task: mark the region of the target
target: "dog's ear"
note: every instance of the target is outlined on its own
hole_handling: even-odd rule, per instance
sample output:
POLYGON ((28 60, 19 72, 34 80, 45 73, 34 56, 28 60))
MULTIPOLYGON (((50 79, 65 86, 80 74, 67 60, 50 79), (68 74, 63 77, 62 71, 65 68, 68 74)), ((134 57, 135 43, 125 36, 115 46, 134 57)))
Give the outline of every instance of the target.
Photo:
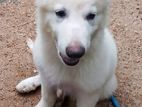
POLYGON ((42 13, 46 12, 47 14, 48 10, 48 0, 36 0, 35 3, 36 8, 38 11, 42 11, 42 13))
POLYGON ((44 4, 46 4, 47 0, 36 0, 35 3, 36 6, 39 7, 44 4))

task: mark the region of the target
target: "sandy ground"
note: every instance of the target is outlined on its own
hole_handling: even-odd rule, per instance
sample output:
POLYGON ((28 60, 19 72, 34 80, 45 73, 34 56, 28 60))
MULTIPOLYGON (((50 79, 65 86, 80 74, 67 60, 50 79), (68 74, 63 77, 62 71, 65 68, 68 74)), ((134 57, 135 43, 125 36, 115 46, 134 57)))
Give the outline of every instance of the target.
MULTIPOLYGON (((34 25, 35 27, 34 14, 34 9, 33 0, 19 0, 19 2, 7 2, 0 5, 0 107, 32 107, 39 101, 40 97, 40 89, 34 92, 29 94, 23 95, 18 94, 15 89, 16 84, 21 80, 27 77, 34 75, 34 67, 30 50, 26 47, 26 38, 28 37, 35 38, 35 32, 34 25)), ((115 94, 121 104, 121 107, 142 107, 142 36, 142 0, 112 0, 111 8, 111 12, 110 27, 115 37, 118 47, 119 62, 118 63, 117 73, 119 85, 118 89, 115 94)), ((112 107, 106 100, 104 105, 104 102, 100 102, 100 107, 112 107)))

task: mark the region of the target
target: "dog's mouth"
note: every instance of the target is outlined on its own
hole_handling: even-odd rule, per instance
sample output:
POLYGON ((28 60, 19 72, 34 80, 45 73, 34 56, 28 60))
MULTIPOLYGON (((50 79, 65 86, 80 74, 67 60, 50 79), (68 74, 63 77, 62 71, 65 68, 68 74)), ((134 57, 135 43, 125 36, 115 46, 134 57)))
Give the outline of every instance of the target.
POLYGON ((60 55, 62 59, 65 64, 70 66, 74 66, 78 64, 80 59, 78 58, 70 58, 64 55, 63 56, 60 52, 60 55))

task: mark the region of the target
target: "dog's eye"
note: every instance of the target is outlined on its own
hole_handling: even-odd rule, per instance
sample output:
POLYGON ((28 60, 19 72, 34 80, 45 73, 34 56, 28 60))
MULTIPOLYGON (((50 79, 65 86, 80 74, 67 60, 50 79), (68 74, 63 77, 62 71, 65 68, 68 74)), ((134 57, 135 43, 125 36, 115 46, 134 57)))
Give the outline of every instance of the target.
POLYGON ((62 18, 66 17, 66 11, 64 10, 57 10, 56 12, 56 16, 60 17, 61 18, 62 18))
POLYGON ((94 19, 96 15, 95 13, 89 13, 86 17, 87 20, 90 21, 94 19))

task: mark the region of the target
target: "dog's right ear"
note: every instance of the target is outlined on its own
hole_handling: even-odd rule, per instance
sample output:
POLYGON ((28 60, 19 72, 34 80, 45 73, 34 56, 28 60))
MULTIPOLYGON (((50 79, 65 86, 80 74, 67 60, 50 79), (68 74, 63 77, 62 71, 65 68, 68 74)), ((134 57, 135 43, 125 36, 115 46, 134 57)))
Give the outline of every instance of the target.
POLYGON ((43 12, 47 12, 48 10, 48 1, 50 0, 36 0, 35 3, 35 7, 36 5, 37 9, 43 12))
POLYGON ((48 0, 36 0, 35 3, 35 4, 37 7, 41 7, 42 5, 47 4, 48 0))

